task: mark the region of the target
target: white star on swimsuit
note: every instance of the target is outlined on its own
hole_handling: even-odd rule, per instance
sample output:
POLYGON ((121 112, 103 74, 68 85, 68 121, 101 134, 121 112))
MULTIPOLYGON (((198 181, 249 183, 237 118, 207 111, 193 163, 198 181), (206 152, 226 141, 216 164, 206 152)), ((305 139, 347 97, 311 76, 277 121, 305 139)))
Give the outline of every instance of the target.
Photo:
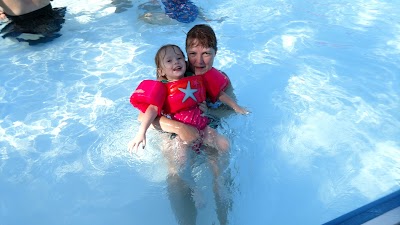
POLYGON ((191 89, 190 81, 188 81, 188 83, 186 87, 186 89, 181 88, 177 88, 184 93, 185 93, 185 95, 182 101, 182 103, 186 101, 189 97, 193 99, 194 101, 198 101, 197 100, 194 95, 195 92, 197 92, 197 89, 191 89))

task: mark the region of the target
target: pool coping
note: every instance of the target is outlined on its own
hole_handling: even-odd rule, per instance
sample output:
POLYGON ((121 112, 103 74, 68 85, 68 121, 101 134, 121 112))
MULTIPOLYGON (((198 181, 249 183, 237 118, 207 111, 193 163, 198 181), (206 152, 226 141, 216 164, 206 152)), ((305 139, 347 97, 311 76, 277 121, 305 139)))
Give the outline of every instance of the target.
MULTIPOLYGON (((397 211, 400 211, 400 189, 394 192, 383 197, 379 199, 347 213, 332 220, 322 225, 349 225, 362 224, 366 223, 370 221, 380 221, 376 224, 383 225, 394 225, 400 224, 400 217, 394 219, 398 220, 394 222, 389 220, 393 220, 393 213, 394 211, 397 217, 397 211)), ((367 223, 370 224, 374 224, 376 223, 367 223)))

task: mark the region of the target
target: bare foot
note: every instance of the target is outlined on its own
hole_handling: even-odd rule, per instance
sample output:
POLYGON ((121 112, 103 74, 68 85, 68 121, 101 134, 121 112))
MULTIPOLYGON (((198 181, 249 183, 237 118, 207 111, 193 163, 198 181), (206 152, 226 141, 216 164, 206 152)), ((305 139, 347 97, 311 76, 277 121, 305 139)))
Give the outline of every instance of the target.
POLYGON ((0 10, 0 21, 4 21, 7 20, 7 16, 5 15, 3 11, 0 10))

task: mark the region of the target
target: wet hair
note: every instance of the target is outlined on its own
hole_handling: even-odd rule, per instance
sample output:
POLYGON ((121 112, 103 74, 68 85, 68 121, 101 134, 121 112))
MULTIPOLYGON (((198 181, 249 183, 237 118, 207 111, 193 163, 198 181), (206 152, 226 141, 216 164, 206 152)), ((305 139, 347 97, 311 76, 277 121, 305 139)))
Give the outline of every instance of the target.
POLYGON ((198 24, 191 28, 187 34, 186 39, 186 52, 190 47, 197 46, 201 46, 207 48, 213 48, 216 52, 217 50, 217 41, 216 36, 214 31, 209 25, 203 24, 198 24))
POLYGON ((165 56, 166 55, 166 51, 168 48, 172 48, 173 49, 175 53, 177 53, 176 50, 179 50, 181 54, 182 54, 184 58, 185 56, 183 52, 179 46, 172 44, 167 44, 160 47, 155 56, 155 62, 157 70, 157 78, 161 77, 158 73, 158 69, 162 67, 162 60, 165 56))

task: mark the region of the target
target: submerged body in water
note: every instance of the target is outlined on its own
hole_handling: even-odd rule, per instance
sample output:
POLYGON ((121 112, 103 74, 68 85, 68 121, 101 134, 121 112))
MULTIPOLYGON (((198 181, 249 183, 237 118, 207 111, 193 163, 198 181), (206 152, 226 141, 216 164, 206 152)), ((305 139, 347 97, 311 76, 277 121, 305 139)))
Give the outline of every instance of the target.
POLYGON ((3 38, 14 38, 21 42, 27 42, 31 45, 47 42, 61 36, 58 32, 62 29, 62 25, 65 21, 64 17, 66 12, 66 7, 57 8, 53 8, 50 3, 48 5, 34 11, 21 15, 6 15, 9 20, 4 22, 5 24, 1 30, 0 34, 1 34, 3 38))
POLYGON ((182 23, 189 23, 193 22, 197 19, 199 19, 207 22, 214 21, 220 22, 224 20, 224 17, 216 20, 206 18, 202 9, 198 7, 190 1, 184 0, 161 0, 162 5, 157 1, 152 1, 144 3, 139 5, 139 9, 144 12, 138 17, 145 22, 151 24, 164 25, 168 25, 182 23))

